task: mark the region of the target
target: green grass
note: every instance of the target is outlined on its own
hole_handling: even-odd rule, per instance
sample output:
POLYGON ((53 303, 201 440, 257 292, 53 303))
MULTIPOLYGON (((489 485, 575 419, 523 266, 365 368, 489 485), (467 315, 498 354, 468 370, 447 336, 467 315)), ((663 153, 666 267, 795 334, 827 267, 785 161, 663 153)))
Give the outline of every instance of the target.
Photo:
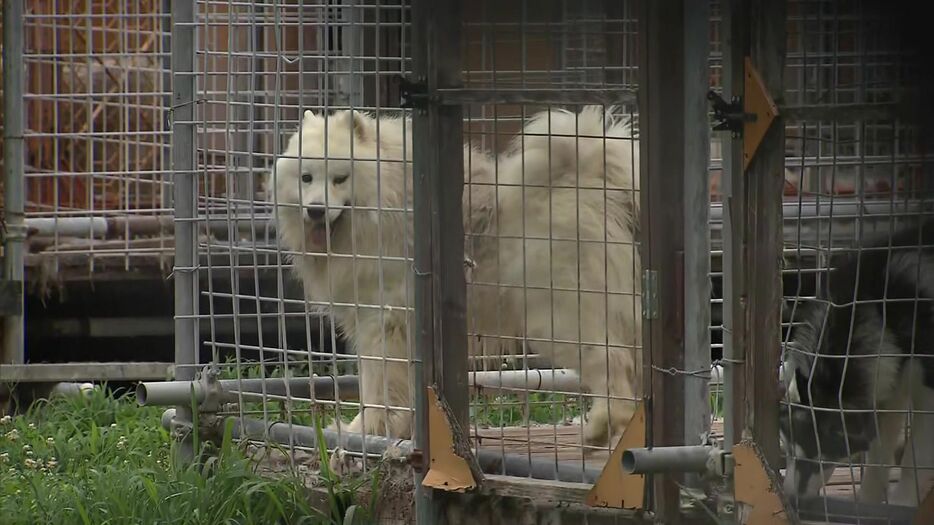
POLYGON ((562 424, 566 423, 581 413, 579 396, 541 392, 531 392, 526 396, 520 396, 513 394, 499 395, 495 397, 481 397, 472 403, 470 418, 471 423, 481 426, 496 427, 520 426, 527 423, 536 424, 562 424))
MULTIPOLYGON (((246 401, 237 413, 266 420, 271 419, 292 424, 313 427, 317 425, 326 426, 333 421, 335 414, 335 406, 323 403, 314 404, 308 401, 292 400, 288 402, 270 399, 265 403, 258 401, 246 401)), ((258 362, 245 361, 238 367, 235 359, 229 359, 220 365, 220 379, 231 379, 244 378, 280 378, 285 376, 285 369, 281 365, 265 371, 258 362)), ((342 400, 340 411, 341 420, 348 424, 359 411, 356 402, 342 400)), ((304 363, 289 363, 289 377, 309 377, 308 366, 304 363)), ((321 370, 314 370, 320 375, 333 375, 333 368, 327 363, 320 363, 321 370)), ((342 373, 354 373, 350 370, 342 373)))
MULTIPOLYGON (((566 424, 582 414, 581 396, 543 392, 531 392, 526 396, 510 393, 493 396, 481 396, 471 399, 470 418, 471 424, 483 427, 499 427, 520 426, 528 424, 566 424)), ((306 426, 314 426, 316 416, 319 424, 327 425, 333 420, 336 411, 333 406, 322 404, 315 406, 309 402, 292 400, 288 405, 284 401, 272 400, 264 404, 257 402, 246 402, 242 408, 242 414, 263 418, 270 418, 306 426)), ((262 377, 259 364, 251 362, 242 363, 238 368, 233 360, 221 364, 221 379, 235 379, 239 370, 240 378, 262 377)), ((711 391, 709 401, 713 417, 723 418, 723 394, 718 391, 711 391)), ((342 402, 340 413, 341 420, 345 422, 351 421, 359 410, 354 402, 342 402)), ((308 366, 303 363, 289 364, 291 377, 308 377, 308 366)), ((279 366, 265 372, 265 377, 283 377, 284 367, 279 366)), ((333 373, 328 363, 316 363, 323 368, 315 371, 322 376, 333 373)), ((352 369, 343 373, 354 373, 352 369)), ((584 406, 588 404, 585 397, 584 406)))
POLYGON ((321 450, 323 471, 318 475, 329 495, 329 509, 311 508, 307 490, 294 472, 267 478, 256 473, 256 464, 231 442, 229 430, 211 457, 200 464, 181 467, 173 465, 171 437, 160 425, 161 408, 139 408, 131 398, 114 399, 97 389, 88 397, 59 398, 35 405, 24 415, 0 420, 0 515, 4 524, 210 524, 339 523, 362 483, 337 480, 327 468, 327 450, 321 450))

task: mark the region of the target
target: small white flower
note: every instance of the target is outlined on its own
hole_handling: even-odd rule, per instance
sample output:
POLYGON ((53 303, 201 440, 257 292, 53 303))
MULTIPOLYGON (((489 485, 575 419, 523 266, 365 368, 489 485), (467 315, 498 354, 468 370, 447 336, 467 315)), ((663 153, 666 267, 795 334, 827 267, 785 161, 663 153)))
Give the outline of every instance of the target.
POLYGON ((25 454, 30 457, 34 455, 34 452, 32 450, 28 450, 24 452, 26 453, 25 454))
POLYGON ((51 469, 56 467, 58 466, 58 462, 53 458, 46 463, 47 467, 51 469))
POLYGON ((53 437, 50 437, 46 439, 46 443, 50 446, 54 445, 55 442, 53 437))
POLYGON ((29 423, 28 426, 29 429, 34 430, 36 429, 36 425, 32 423, 29 423))
POLYGON ((112 428, 116 428, 117 426, 117 424, 115 423, 113 423, 109 426, 112 428))
POLYGON ((8 424, 12 421, 12 417, 10 415, 6 415, 1 418, 0 419, 0 424, 4 424, 2 425, 8 424))
POLYGON ((6 438, 11 441, 16 441, 19 437, 19 433, 17 429, 13 429, 8 432, 5 435, 6 438))
POLYGON ((22 449, 24 452, 27 451, 31 450, 31 446, 28 444, 24 444, 26 445, 23 445, 22 449))
POLYGON ((9 456, 9 454, 5 452, 4 453, 0 453, 0 463, 4 463, 8 462, 9 456))
POLYGON ((34 468, 37 466, 37 462, 30 458, 24 459, 24 463, 27 468, 34 468))

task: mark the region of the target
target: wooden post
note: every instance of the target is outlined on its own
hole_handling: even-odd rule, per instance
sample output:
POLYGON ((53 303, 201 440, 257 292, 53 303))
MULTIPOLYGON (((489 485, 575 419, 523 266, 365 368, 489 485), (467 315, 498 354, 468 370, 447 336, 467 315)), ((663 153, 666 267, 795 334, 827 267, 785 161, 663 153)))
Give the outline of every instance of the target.
MULTIPOLYGON (((779 459, 778 434, 778 369, 780 357, 782 221, 782 201, 784 178, 784 125, 780 115, 773 122, 759 146, 747 169, 743 169, 743 137, 733 138, 724 149, 723 199, 724 205, 724 351, 728 418, 725 430, 727 448, 745 438, 754 440, 771 465, 779 459)), ((725 9, 724 38, 724 98, 743 97, 746 71, 744 65, 747 55, 760 75, 768 92, 777 103, 781 103, 782 79, 785 51, 785 6, 783 2, 731 0, 725 9)))
MULTIPOLYGON (((644 310, 645 380, 649 421, 647 439, 649 446, 672 446, 698 443, 701 420, 687 414, 698 400, 686 405, 686 394, 697 386, 687 364, 696 365, 701 352, 709 357, 709 345, 699 349, 706 336, 690 333, 691 349, 685 347, 686 323, 696 332, 697 322, 687 323, 685 317, 686 297, 696 304, 698 292, 706 294, 701 307, 709 313, 709 292, 706 284, 697 287, 698 270, 703 272, 702 283, 706 283, 710 251, 705 248, 707 199, 702 197, 704 219, 686 213, 686 192, 690 190, 692 203, 698 199, 698 180, 706 195, 707 143, 708 130, 704 97, 708 84, 706 69, 707 12, 690 0, 650 0, 640 3, 640 169, 642 196, 643 267, 645 272, 643 292, 645 297, 657 299, 644 310), (703 232, 687 246, 685 236, 686 223, 700 220, 703 232), (697 51, 695 39, 703 42, 703 50, 697 51), (702 259, 697 249, 707 252, 702 259)), ((661 522, 674 523, 680 522, 680 475, 654 475, 652 482, 652 507, 661 522)))

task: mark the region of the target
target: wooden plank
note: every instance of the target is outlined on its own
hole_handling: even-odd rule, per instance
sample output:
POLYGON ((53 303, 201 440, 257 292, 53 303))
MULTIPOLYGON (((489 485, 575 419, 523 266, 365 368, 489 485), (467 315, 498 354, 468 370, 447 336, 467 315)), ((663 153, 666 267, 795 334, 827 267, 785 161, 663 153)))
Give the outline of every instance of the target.
MULTIPOLYGON (((581 443, 581 425, 542 425, 529 427, 512 427, 477 429, 472 429, 471 438, 476 445, 485 449, 501 451, 508 453, 528 455, 538 459, 551 459, 559 461, 581 461, 584 449, 581 443)), ((608 451, 589 451, 584 460, 586 465, 601 469, 609 457, 608 451)))
POLYGON ((584 503, 591 488, 591 484, 519 478, 496 475, 486 475, 484 481, 484 490, 492 492, 497 495, 567 503, 584 503))

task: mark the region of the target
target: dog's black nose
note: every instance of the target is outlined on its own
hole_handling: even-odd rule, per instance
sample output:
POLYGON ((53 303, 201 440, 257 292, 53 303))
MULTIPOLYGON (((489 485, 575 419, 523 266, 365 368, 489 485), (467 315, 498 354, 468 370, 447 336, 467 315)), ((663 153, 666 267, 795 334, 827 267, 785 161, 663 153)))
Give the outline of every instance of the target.
POLYGON ((325 207, 321 206, 310 206, 306 208, 306 212, 308 216, 311 220, 320 221, 324 219, 326 211, 325 207))

